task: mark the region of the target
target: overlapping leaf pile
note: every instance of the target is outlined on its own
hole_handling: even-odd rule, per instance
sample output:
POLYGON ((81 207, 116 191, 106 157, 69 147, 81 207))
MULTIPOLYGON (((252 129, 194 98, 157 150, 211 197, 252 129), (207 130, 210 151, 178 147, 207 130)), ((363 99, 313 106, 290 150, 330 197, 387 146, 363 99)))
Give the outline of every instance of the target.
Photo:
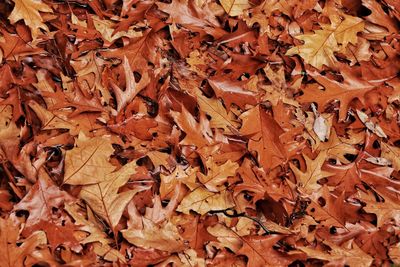
POLYGON ((0 266, 57 266, 65 263, 69 266, 89 266, 115 263, 132 266, 320 266, 359 266, 400 264, 400 130, 399 30, 400 4, 397 0, 174 0, 170 1, 136 0, 0 0, 0 157, 1 161, 0 212, 0 266))

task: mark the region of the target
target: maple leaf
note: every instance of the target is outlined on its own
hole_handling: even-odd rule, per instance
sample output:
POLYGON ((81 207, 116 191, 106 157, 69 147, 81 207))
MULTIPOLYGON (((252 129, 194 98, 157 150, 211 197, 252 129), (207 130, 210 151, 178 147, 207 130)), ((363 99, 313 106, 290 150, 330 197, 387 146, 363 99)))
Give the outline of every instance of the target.
POLYGON ((322 170, 322 165, 326 158, 326 152, 320 152, 317 157, 313 160, 303 154, 307 168, 307 172, 303 172, 297 168, 294 164, 290 163, 289 164, 297 179, 297 184, 302 188, 308 193, 314 192, 316 190, 320 188, 320 185, 316 182, 320 179, 330 176, 334 174, 322 170))
POLYGON ((149 187, 142 186, 138 187, 133 190, 125 191, 118 194, 118 189, 126 184, 132 174, 136 173, 136 162, 132 162, 125 165, 120 169, 107 175, 104 181, 95 184, 82 186, 83 187, 80 193, 80 197, 87 202, 90 207, 113 228, 117 225, 127 204, 136 193, 148 189, 149 187))
POLYGON ((217 193, 209 191, 203 187, 199 187, 193 191, 186 196, 185 197, 177 208, 176 210, 184 213, 189 214, 191 210, 203 215, 210 211, 215 210, 224 210, 233 207, 234 203, 231 195, 228 191, 224 189, 217 193))
POLYGON ((12 12, 9 17, 10 22, 14 24, 20 20, 23 19, 25 23, 31 30, 32 36, 35 40, 40 33, 40 28, 48 32, 48 27, 44 24, 41 16, 39 11, 44 12, 50 12, 54 11, 47 5, 40 0, 13 0, 15 4, 14 8, 12 12))
POLYGON ((251 7, 248 1, 249 0, 221 0, 220 2, 222 6, 228 15, 233 16, 235 16, 242 15, 244 11, 245 10, 251 7))
POLYGON ((88 138, 82 133, 80 133, 76 141, 76 145, 73 149, 66 152, 64 182, 65 184, 82 185, 94 184, 105 180, 106 176, 116 169, 109 161, 109 157, 114 151, 109 139, 100 137, 88 138))
POLYGON ((20 245, 21 240, 19 240, 19 227, 13 223, 13 220, 0 218, 0 259, 2 266, 13 267, 20 266, 24 266, 24 262, 27 256, 36 251, 38 246, 44 246, 47 244, 47 240, 45 232, 41 231, 37 231, 24 240, 20 245))
POLYGON ((267 169, 274 168, 283 162, 286 158, 284 149, 279 137, 283 132, 283 131, 271 115, 270 115, 259 106, 257 106, 243 113, 240 117, 243 121, 242 127, 239 132, 243 135, 249 136, 249 149, 257 151, 257 157, 260 164, 267 169))

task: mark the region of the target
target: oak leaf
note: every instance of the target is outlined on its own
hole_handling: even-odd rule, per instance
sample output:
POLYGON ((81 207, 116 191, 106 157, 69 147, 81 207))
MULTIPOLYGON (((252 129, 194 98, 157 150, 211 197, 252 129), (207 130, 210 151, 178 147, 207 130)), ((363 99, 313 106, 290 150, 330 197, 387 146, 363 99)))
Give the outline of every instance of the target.
POLYGON ((168 175, 162 174, 160 176, 161 180, 160 191, 160 195, 162 199, 171 195, 175 189, 176 185, 179 183, 185 184, 189 189, 193 190, 199 185, 196 181, 196 174, 200 171, 198 167, 192 168, 184 168, 180 165, 177 165, 172 173, 168 175))
POLYGON ((297 54, 303 58, 305 62, 319 69, 324 65, 328 66, 332 66, 335 64, 336 60, 334 53, 340 50, 332 31, 328 29, 322 29, 318 30, 315 30, 314 33, 309 33, 302 35, 296 36, 296 39, 302 40, 304 44, 299 46, 293 47, 287 51, 286 55, 290 55, 289 56, 297 54))
POLYGON ((210 226, 206 229, 209 233, 217 238, 220 244, 236 253, 240 250, 243 244, 243 243, 240 237, 235 231, 220 223, 217 224, 213 226, 210 226))
POLYGON ((106 221, 113 229, 118 223, 126 206, 135 194, 141 191, 148 189, 149 187, 142 186, 138 187, 133 190, 125 191, 121 193, 118 193, 119 188, 126 184, 130 177, 132 175, 136 173, 136 162, 134 161, 125 165, 120 169, 107 175, 106 176, 104 181, 90 185, 85 185, 80 192, 80 197, 87 202, 94 212, 106 221))
POLYGON ((175 225, 168 221, 160 225, 155 224, 154 222, 144 217, 142 219, 143 225, 143 229, 129 229, 121 231, 125 239, 126 239, 131 243, 137 246, 145 248, 153 248, 158 249, 163 251, 174 252, 182 251, 185 246, 182 238, 179 234, 178 230, 175 225))
POLYGON ((78 206, 75 204, 66 204, 65 209, 71 217, 75 220, 75 224, 78 225, 80 230, 88 234, 80 238, 79 241, 82 245, 89 244, 94 244, 94 252, 98 255, 102 257, 106 260, 115 262, 119 260, 123 263, 126 262, 124 257, 119 251, 112 248, 109 244, 113 242, 102 229, 101 229, 94 223, 88 220, 81 214, 79 212, 78 206))
POLYGON ((321 179, 333 175, 333 174, 328 172, 321 169, 324 162, 326 158, 326 152, 320 152, 315 159, 311 159, 307 156, 303 154, 307 168, 306 172, 303 172, 294 165, 295 164, 289 163, 290 167, 294 173, 297 179, 297 184, 307 192, 307 193, 311 193, 320 188, 320 186, 317 182, 321 179))
POLYGON ((126 88, 123 92, 119 87, 112 83, 113 89, 116 97, 117 105, 117 112, 121 111, 125 106, 133 100, 136 96, 150 81, 147 72, 145 72, 141 79, 139 83, 136 83, 134 76, 128 61, 125 56, 123 60, 123 65, 126 82, 126 88))
POLYGON ((360 267, 365 266, 370 266, 373 260, 371 256, 367 254, 362 250, 351 240, 344 245, 340 247, 332 243, 325 241, 325 243, 332 249, 328 252, 321 251, 308 247, 299 247, 297 248, 306 253, 309 258, 313 258, 323 260, 329 262, 333 264, 338 264, 342 265, 346 264, 350 266, 360 267))
POLYGON ((220 101, 219 99, 212 98, 208 98, 204 95, 198 89, 196 93, 198 103, 201 110, 208 114, 211 118, 210 123, 210 128, 219 128, 223 129, 227 133, 236 133, 236 129, 240 123, 234 120, 231 113, 227 111, 220 101))
POLYGON ((176 23, 184 26, 193 31, 204 32, 218 38, 225 33, 220 27, 220 23, 211 10, 203 5, 202 8, 197 6, 196 1, 184 0, 174 0, 170 3, 172 4, 160 3, 158 1, 157 5, 160 9, 170 15, 169 19, 172 23, 176 23))
POLYGON ((251 7, 248 0, 221 0, 220 2, 222 6, 228 15, 233 16, 235 16, 242 15, 244 11, 245 10, 251 7))
POLYGON ((238 252, 238 254, 244 255, 248 258, 248 262, 247 266, 255 267, 274 266, 287 266, 301 256, 299 255, 287 255, 281 252, 274 250, 273 246, 284 237, 280 235, 270 235, 268 236, 246 236, 242 237, 243 246, 238 252))
POLYGON ((59 209, 66 203, 70 202, 75 199, 66 192, 61 190, 50 178, 46 172, 41 168, 37 182, 33 186, 20 202, 14 206, 14 211, 23 210, 29 211, 29 215, 26 221, 26 227, 32 227, 38 224, 43 220, 49 221, 51 222, 55 216, 53 214, 53 209, 59 209))
POLYGON ((218 192, 220 186, 224 184, 227 180, 229 176, 234 176, 239 165, 235 162, 229 160, 221 165, 217 165, 213 160, 211 156, 206 162, 207 170, 207 174, 198 173, 198 177, 201 183, 211 192, 218 192))
POLYGON ((241 134, 249 137, 249 150, 256 151, 258 160, 259 162, 265 169, 274 168, 286 160, 285 150, 279 138, 283 131, 274 118, 259 106, 257 106, 243 113, 240 117, 243 121, 240 131, 241 134))
POLYGON ((14 8, 12 12, 9 17, 10 22, 14 24, 20 20, 23 19, 26 25, 30 28, 33 39, 36 39, 39 34, 41 33, 40 30, 41 29, 48 31, 48 27, 43 23, 43 20, 39 12, 52 12, 52 9, 48 5, 44 3, 40 0, 13 0, 15 4, 14 8))
POLYGON ((47 240, 45 232, 41 231, 37 231, 24 240, 23 240, 22 244, 18 244, 22 241, 19 238, 19 227, 13 223, 13 220, 0 218, 0 261, 2 265, 6 267, 11 267, 24 266, 24 262, 27 256, 36 251, 38 246, 44 246, 47 244, 47 240))
POLYGON ((381 142, 381 149, 382 147, 381 157, 385 158, 391 161, 393 167, 396 171, 400 171, 400 148, 393 146, 383 142, 381 142))
POLYGON ((234 205, 233 199, 230 193, 225 189, 217 193, 209 191, 203 187, 199 187, 193 191, 186 196, 185 197, 177 208, 176 211, 182 212, 189 215, 191 210, 203 215, 210 211, 215 210, 224 210, 233 207, 234 205))
POLYGON ((339 120, 344 120, 348 111, 350 103, 357 98, 363 101, 365 93, 369 91, 375 87, 375 85, 361 79, 352 74, 347 71, 342 70, 343 82, 339 82, 322 75, 315 71, 308 71, 309 74, 320 84, 325 88, 324 92, 315 86, 305 87, 303 95, 296 99, 301 103, 305 103, 318 102, 318 111, 322 112, 326 105, 334 100, 340 100, 339 120))
POLYGON ((98 183, 106 180, 106 175, 110 174, 116 168, 109 162, 109 158, 114 150, 110 142, 109 138, 98 137, 88 138, 81 132, 76 140, 76 145, 73 149, 66 152, 65 163, 64 183, 74 185, 85 185, 98 183))
POLYGON ((174 120, 177 124, 186 134, 185 138, 180 142, 183 145, 194 145, 200 148, 205 145, 212 143, 212 133, 208 121, 204 115, 200 115, 200 122, 197 122, 191 113, 182 105, 182 112, 180 113, 175 111, 171 111, 170 113, 174 120))
POLYGON ((324 65, 331 67, 333 67, 336 61, 337 61, 334 53, 340 51, 340 43, 344 47, 346 47, 348 43, 356 44, 357 40, 357 32, 364 30, 364 23, 362 19, 344 14, 342 19, 337 15, 330 16, 332 25, 322 25, 322 29, 313 31, 315 32, 296 36, 294 37, 305 42, 303 45, 291 48, 287 51, 287 55, 299 54, 305 61, 307 63, 319 69, 324 65))
POLYGON ((155 49, 160 49, 163 45, 163 41, 154 31, 148 30, 144 32, 142 37, 133 38, 129 44, 121 48, 115 49, 108 49, 101 52, 101 55, 107 58, 118 58, 122 60, 126 57, 133 72, 134 71, 138 71, 143 75, 142 71, 144 66, 147 66, 148 62, 155 64, 159 63, 160 57, 159 53, 155 53, 155 49))

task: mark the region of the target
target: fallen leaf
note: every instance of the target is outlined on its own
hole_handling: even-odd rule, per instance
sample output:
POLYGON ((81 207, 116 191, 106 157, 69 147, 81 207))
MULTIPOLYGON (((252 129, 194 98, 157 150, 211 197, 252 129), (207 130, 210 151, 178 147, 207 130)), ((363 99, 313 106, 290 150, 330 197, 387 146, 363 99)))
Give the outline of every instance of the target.
POLYGON ((10 23, 15 23, 22 19, 25 23, 31 30, 31 32, 33 39, 36 39, 41 32, 40 29, 47 31, 49 30, 47 26, 43 22, 43 20, 39 12, 54 12, 46 3, 44 3, 40 0, 13 0, 15 4, 14 8, 12 12, 9 17, 10 23))
POLYGON ((80 133, 76 141, 76 145, 73 149, 66 152, 65 164, 66 168, 65 167, 64 184, 81 185, 86 185, 98 183, 106 180, 106 176, 116 169, 109 161, 110 156, 114 152, 109 139, 100 137, 90 138, 86 137, 83 133, 80 133))

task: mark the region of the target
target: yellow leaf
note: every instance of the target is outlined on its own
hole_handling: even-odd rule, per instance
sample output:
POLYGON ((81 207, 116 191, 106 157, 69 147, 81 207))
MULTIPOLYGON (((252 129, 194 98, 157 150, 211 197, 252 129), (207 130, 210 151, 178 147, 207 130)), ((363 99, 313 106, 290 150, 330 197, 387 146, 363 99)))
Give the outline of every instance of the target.
POLYGON ((235 253, 239 251, 243 244, 243 241, 242 241, 240 236, 233 230, 220 223, 216 224, 216 225, 208 227, 207 230, 210 234, 216 237, 217 237, 218 241, 225 247, 230 249, 231 250, 235 253))
POLYGON ((107 175, 111 173, 115 168, 109 161, 110 156, 114 150, 109 139, 108 138, 96 137, 88 138, 81 132, 76 141, 76 145, 73 149, 66 152, 65 167, 64 184, 79 185, 84 185, 93 184, 104 181, 107 175))
POLYGON ((185 246, 184 245, 183 239, 179 234, 178 230, 175 225, 168 221, 160 225, 156 224, 152 221, 142 216, 143 229, 129 229, 121 231, 125 239, 132 244, 144 248, 152 248, 173 253, 184 250, 185 246))
POLYGON ((233 16, 235 16, 242 15, 244 10, 250 8, 250 4, 249 4, 248 0, 220 0, 220 2, 222 6, 228 15, 233 16))
POLYGON ((175 189, 175 188, 178 183, 182 183, 189 187, 192 190, 198 186, 198 183, 196 183, 196 174, 199 170, 198 166, 194 168, 190 167, 185 169, 180 165, 177 165, 173 172, 168 175, 160 174, 161 181, 160 188, 160 195, 162 199, 171 195, 175 189))
POLYGON ((332 26, 335 30, 334 29, 334 34, 337 41, 339 43, 346 47, 348 43, 357 44, 357 33, 363 31, 365 23, 361 18, 350 16, 345 14, 341 14, 343 19, 336 15, 331 16, 330 18, 332 22, 332 26))
POLYGON ((197 95, 197 99, 200 109, 206 113, 211 117, 210 124, 211 128, 219 128, 224 129, 225 132, 230 133, 234 133, 237 127, 238 127, 239 123, 233 119, 231 114, 228 113, 223 105, 219 99, 212 98, 208 98, 202 94, 198 89, 196 93, 197 95))
POLYGON ((207 161, 206 164, 208 170, 206 175, 199 173, 198 176, 200 181, 209 191, 214 192, 219 192, 218 187, 225 183, 229 176, 234 176, 239 165, 235 162, 229 160, 225 163, 221 165, 217 165, 211 156, 207 161))
POLYGON ((31 29, 31 33, 34 41, 40 33, 40 28, 48 32, 48 27, 44 24, 39 12, 39 11, 44 12, 52 12, 52 9, 48 5, 44 3, 40 0, 13 0, 15 4, 14 8, 10 16, 8 17, 11 23, 14 24, 20 20, 23 19, 26 25, 31 29))
POLYGON ((340 50, 337 44, 337 42, 332 31, 328 29, 320 29, 322 30, 317 30, 313 33, 309 33, 302 35, 296 36, 297 39, 304 41, 304 44, 290 49, 287 51, 286 55, 291 55, 298 54, 303 58, 305 62, 319 69, 324 65, 329 66, 333 66, 336 60, 334 53, 340 50))
POLYGON ((138 187, 133 190, 126 191, 121 193, 117 193, 119 188, 126 184, 132 174, 136 173, 136 162, 132 162, 125 165, 119 170, 108 175, 107 174, 106 180, 97 184, 87 185, 83 187, 80 193, 81 198, 86 201, 96 214, 103 218, 113 229, 118 223, 126 206, 135 194, 143 190, 149 189, 148 187, 142 186, 138 187))
POLYGON ((79 213, 77 205, 73 205, 66 203, 64 208, 68 213, 74 220, 77 226, 79 224, 79 229, 84 232, 89 234, 81 239, 79 242, 84 245, 91 243, 93 244, 94 252, 98 255, 102 257, 106 260, 114 262, 119 260, 125 264, 125 257, 117 250, 111 248, 109 244, 113 242, 102 229, 98 228, 94 223, 84 218, 84 216, 79 213))
POLYGON ((357 44, 357 33, 364 29, 364 23, 362 19, 343 14, 342 13, 342 18, 337 15, 330 16, 332 23, 331 25, 322 25, 322 29, 317 30, 313 33, 309 33, 297 36, 294 37, 305 42, 303 45, 291 48, 287 51, 286 55, 292 55, 297 54, 301 56, 305 62, 319 69, 324 65, 332 67, 336 61, 334 53, 341 50, 339 43, 342 47, 346 47, 348 43, 357 44))
POLYGON ((92 16, 93 22, 95 27, 97 31, 99 31, 105 40, 111 43, 121 37, 125 36, 131 38, 137 37, 141 37, 142 33, 140 31, 136 31, 135 32, 134 27, 129 27, 128 31, 118 31, 117 33, 113 34, 115 29, 116 23, 113 22, 109 20, 103 20, 101 19, 97 16, 92 16))
POLYGON ((72 130, 70 134, 77 134, 78 128, 77 130, 77 125, 75 124, 69 119, 65 116, 66 117, 63 117, 52 112, 44 108, 36 102, 34 101, 30 101, 29 103, 29 107, 31 107, 42 123, 42 129, 44 130, 61 129, 67 129, 72 130))
POLYGON ((233 199, 230 193, 226 190, 216 193, 209 191, 203 187, 199 187, 185 197, 180 204, 177 209, 177 211, 182 212, 186 214, 190 214, 190 210, 192 210, 202 215, 203 215, 212 210, 224 210, 235 206, 233 199))

